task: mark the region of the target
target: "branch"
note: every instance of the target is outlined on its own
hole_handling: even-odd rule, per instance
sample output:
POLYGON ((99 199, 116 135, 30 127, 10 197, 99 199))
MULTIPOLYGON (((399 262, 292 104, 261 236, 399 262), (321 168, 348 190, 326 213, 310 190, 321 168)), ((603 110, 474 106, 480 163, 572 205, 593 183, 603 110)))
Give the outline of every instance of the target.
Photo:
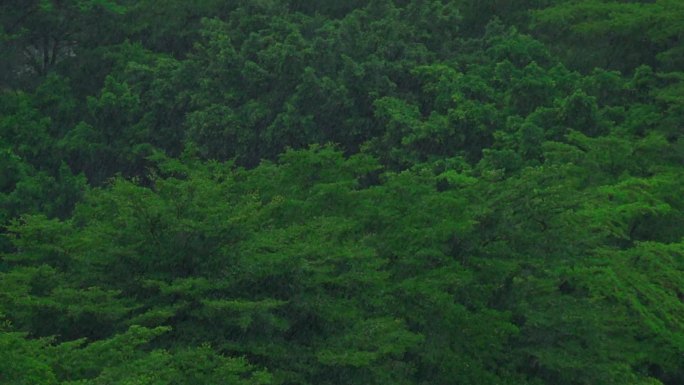
POLYGON ((53 66, 56 64, 58 52, 60 48, 60 40, 54 38, 53 37, 54 41, 52 49, 52 56, 50 61, 50 65, 53 66))

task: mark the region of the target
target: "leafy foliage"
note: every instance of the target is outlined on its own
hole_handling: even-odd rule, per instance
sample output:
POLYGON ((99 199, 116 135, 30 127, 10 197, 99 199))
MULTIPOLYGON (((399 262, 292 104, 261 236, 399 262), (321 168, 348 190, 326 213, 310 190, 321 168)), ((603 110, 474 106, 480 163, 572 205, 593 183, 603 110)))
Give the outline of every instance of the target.
POLYGON ((0 383, 60 385, 309 384, 545 384, 572 385, 597 384, 684 385, 684 182, 682 5, 677 1, 548 0, 510 1, 377 0, 348 2, 275 0, 253 1, 39 1, 0 4, 0 363, 0 383))

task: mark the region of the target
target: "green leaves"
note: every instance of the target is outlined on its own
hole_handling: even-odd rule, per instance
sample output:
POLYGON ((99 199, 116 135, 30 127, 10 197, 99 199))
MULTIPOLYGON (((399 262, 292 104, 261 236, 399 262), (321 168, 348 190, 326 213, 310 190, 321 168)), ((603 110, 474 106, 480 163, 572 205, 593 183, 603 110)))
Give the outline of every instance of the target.
POLYGON ((682 1, 539 0, 312 2, 294 0, 224 1, 5 0, 0 7, 0 315, 0 383, 62 385, 174 385, 503 384, 556 385, 604 384, 679 385, 682 379, 683 331, 684 143, 681 132, 683 90, 682 1))
POLYGON ((46 362, 46 355, 44 351, 45 345, 49 342, 45 341, 27 340, 24 333, 16 333, 4 332, 0 334, 0 358, 3 360, 0 364, 0 378, 3 382, 20 385, 27 385, 31 384, 44 385, 51 385, 58 384, 57 378, 50 367, 46 362))
POLYGON ((565 47, 577 54, 577 58, 571 61, 582 68, 590 69, 594 66, 630 70, 644 63, 652 64, 658 56, 666 68, 673 69, 672 64, 681 60, 678 45, 671 39, 681 34, 683 25, 680 21, 683 10, 681 3, 669 0, 661 0, 647 3, 637 2, 616 2, 601 0, 586 0, 577 2, 560 2, 554 6, 534 12, 535 28, 542 34, 549 38, 557 37, 561 34, 570 34, 570 39, 558 39, 565 43, 565 47), (599 55, 592 55, 579 44, 588 44, 595 50, 599 51, 599 55), (611 57, 617 49, 622 53, 619 59, 611 57), (666 58, 675 59, 671 63, 666 58), (600 37, 592 40, 591 37, 600 37))

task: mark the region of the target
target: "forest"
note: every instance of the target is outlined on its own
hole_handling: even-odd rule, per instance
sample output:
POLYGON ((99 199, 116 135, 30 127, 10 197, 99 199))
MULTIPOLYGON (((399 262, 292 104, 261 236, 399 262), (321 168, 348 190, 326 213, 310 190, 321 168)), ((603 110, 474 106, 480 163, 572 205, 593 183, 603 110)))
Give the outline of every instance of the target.
POLYGON ((684 0, 1 0, 0 5, 0 385, 684 385, 684 0))

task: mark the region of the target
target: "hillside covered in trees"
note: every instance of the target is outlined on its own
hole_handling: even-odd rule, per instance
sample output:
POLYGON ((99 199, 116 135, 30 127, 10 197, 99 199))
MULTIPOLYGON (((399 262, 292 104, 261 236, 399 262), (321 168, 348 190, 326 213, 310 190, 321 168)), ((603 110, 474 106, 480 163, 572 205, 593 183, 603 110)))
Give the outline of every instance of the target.
POLYGON ((3 0, 0 4, 0 385, 684 385, 684 0, 3 0))

